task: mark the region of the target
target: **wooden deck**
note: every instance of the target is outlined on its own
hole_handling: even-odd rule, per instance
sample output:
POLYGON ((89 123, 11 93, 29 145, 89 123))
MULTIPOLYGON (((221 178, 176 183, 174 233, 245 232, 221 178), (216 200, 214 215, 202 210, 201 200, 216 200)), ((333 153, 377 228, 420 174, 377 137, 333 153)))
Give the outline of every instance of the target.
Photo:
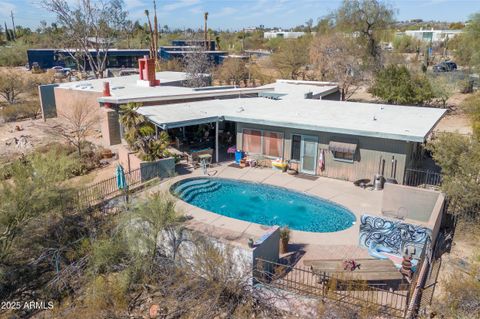
POLYGON ((320 274, 325 273, 332 277, 335 277, 344 280, 378 281, 402 281, 403 277, 395 266, 392 261, 388 260, 364 259, 356 259, 355 262, 360 266, 353 271, 345 270, 343 264, 343 260, 339 259, 333 260, 307 260, 303 261, 303 265, 310 267, 313 273, 320 275, 320 274))

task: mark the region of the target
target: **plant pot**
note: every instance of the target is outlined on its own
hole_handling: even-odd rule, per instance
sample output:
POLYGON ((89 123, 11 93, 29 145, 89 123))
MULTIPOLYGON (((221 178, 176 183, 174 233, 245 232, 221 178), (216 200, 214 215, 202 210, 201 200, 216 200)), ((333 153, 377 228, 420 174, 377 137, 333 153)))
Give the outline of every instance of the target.
POLYGON ((283 238, 281 239, 280 240, 280 253, 283 254, 287 253, 288 251, 288 244, 289 240, 285 238, 285 239, 283 238))

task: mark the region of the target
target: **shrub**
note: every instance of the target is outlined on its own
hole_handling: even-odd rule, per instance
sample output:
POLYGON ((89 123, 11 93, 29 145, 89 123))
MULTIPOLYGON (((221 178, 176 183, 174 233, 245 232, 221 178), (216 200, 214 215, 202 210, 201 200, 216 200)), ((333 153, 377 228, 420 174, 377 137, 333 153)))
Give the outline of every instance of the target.
POLYGON ((381 70, 376 74, 373 85, 369 89, 370 93, 388 103, 406 105, 420 105, 430 101, 435 97, 430 83, 424 75, 412 75, 408 69, 404 66, 390 65, 381 70))
POLYGON ((0 111, 0 115, 5 121, 10 122, 29 118, 34 119, 38 116, 40 112, 40 108, 37 102, 24 102, 26 103, 19 104, 9 105, 5 107, 0 111))

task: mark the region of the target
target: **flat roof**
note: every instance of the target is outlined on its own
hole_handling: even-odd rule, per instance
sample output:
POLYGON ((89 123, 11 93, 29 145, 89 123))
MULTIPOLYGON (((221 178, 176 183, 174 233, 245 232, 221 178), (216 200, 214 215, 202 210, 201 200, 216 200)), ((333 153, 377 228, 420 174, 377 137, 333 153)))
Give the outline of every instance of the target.
POLYGON ((323 97, 324 96, 338 91, 338 83, 328 82, 308 81, 290 80, 286 80, 280 79, 273 83, 262 86, 260 88, 269 88, 274 89, 275 93, 282 94, 287 94, 281 98, 284 99, 304 99, 306 93, 311 93, 315 96, 323 97))
POLYGON ((79 81, 59 84, 58 88, 62 89, 102 93, 103 91, 103 83, 107 81, 110 83, 110 88, 111 96, 107 97, 101 97, 97 100, 102 103, 124 104, 131 102, 144 102, 172 100, 211 97, 217 97, 237 95, 257 94, 261 92, 271 91, 273 88, 241 88, 220 86, 203 90, 196 88, 169 85, 169 83, 183 81, 187 79, 186 73, 182 72, 175 72, 165 71, 156 73, 156 78, 160 80, 160 85, 154 87, 142 86, 136 85, 139 78, 138 74, 116 77, 79 81))
POLYGON ((138 112, 146 117, 152 122, 164 129, 204 123, 220 120, 226 120, 244 123, 266 125, 281 127, 370 137, 417 142, 424 142, 428 135, 447 110, 434 108, 363 103, 323 100, 301 99, 289 99, 273 100, 265 98, 257 97, 255 98, 245 98, 203 101, 165 105, 139 107, 138 112))

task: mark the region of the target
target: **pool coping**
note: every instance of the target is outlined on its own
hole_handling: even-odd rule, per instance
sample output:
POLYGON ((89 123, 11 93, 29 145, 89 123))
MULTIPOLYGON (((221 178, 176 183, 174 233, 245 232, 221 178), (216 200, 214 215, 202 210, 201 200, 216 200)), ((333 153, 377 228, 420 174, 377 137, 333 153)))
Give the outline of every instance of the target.
POLYGON ((289 227, 290 231, 294 231, 304 233, 323 233, 334 234, 346 230, 350 228, 355 227, 359 221, 359 219, 350 209, 343 205, 334 201, 315 195, 310 194, 285 187, 266 183, 228 178, 216 176, 189 176, 189 177, 178 180, 171 184, 169 188, 169 192, 179 201, 185 202, 191 206, 202 209, 208 212, 221 216, 230 218, 236 220, 242 221, 247 223, 256 224, 268 228, 276 226, 283 227, 280 225, 266 225, 248 221, 237 218, 231 217, 211 211, 189 203, 182 199, 181 197, 174 193, 173 188, 176 184, 186 180, 194 180, 203 178, 206 179, 214 179, 232 181, 248 184, 258 184, 267 186, 283 191, 289 192, 296 193, 301 196, 310 197, 329 203, 331 205, 335 205, 345 210, 347 214, 351 215, 354 219, 349 227, 341 230, 330 232, 323 232, 307 231, 290 228, 289 227))
MULTIPOLYGON (((349 182, 321 177, 316 181, 312 181, 296 178, 286 174, 267 169, 249 168, 242 170, 221 165, 209 171, 215 173, 208 176, 202 174, 201 170, 196 170, 189 174, 177 176, 163 184, 163 190, 169 191, 172 185, 184 179, 195 177, 213 177, 247 181, 282 187, 294 191, 326 200, 344 207, 355 215, 356 222, 353 226, 341 231, 320 233, 291 230, 291 242, 301 248, 314 245, 323 246, 353 246, 358 247, 359 229, 359 221, 362 214, 368 214, 381 216, 381 192, 373 192, 355 187, 349 182), (333 183, 340 187, 332 196, 322 196, 322 191, 332 192, 333 183), (359 205, 358 200, 364 201, 359 205)), ((193 218, 187 223, 187 227, 206 233, 215 237, 221 237, 247 247, 248 238, 256 239, 265 233, 270 227, 225 216, 192 205, 174 196, 178 208, 184 213, 193 218)))

